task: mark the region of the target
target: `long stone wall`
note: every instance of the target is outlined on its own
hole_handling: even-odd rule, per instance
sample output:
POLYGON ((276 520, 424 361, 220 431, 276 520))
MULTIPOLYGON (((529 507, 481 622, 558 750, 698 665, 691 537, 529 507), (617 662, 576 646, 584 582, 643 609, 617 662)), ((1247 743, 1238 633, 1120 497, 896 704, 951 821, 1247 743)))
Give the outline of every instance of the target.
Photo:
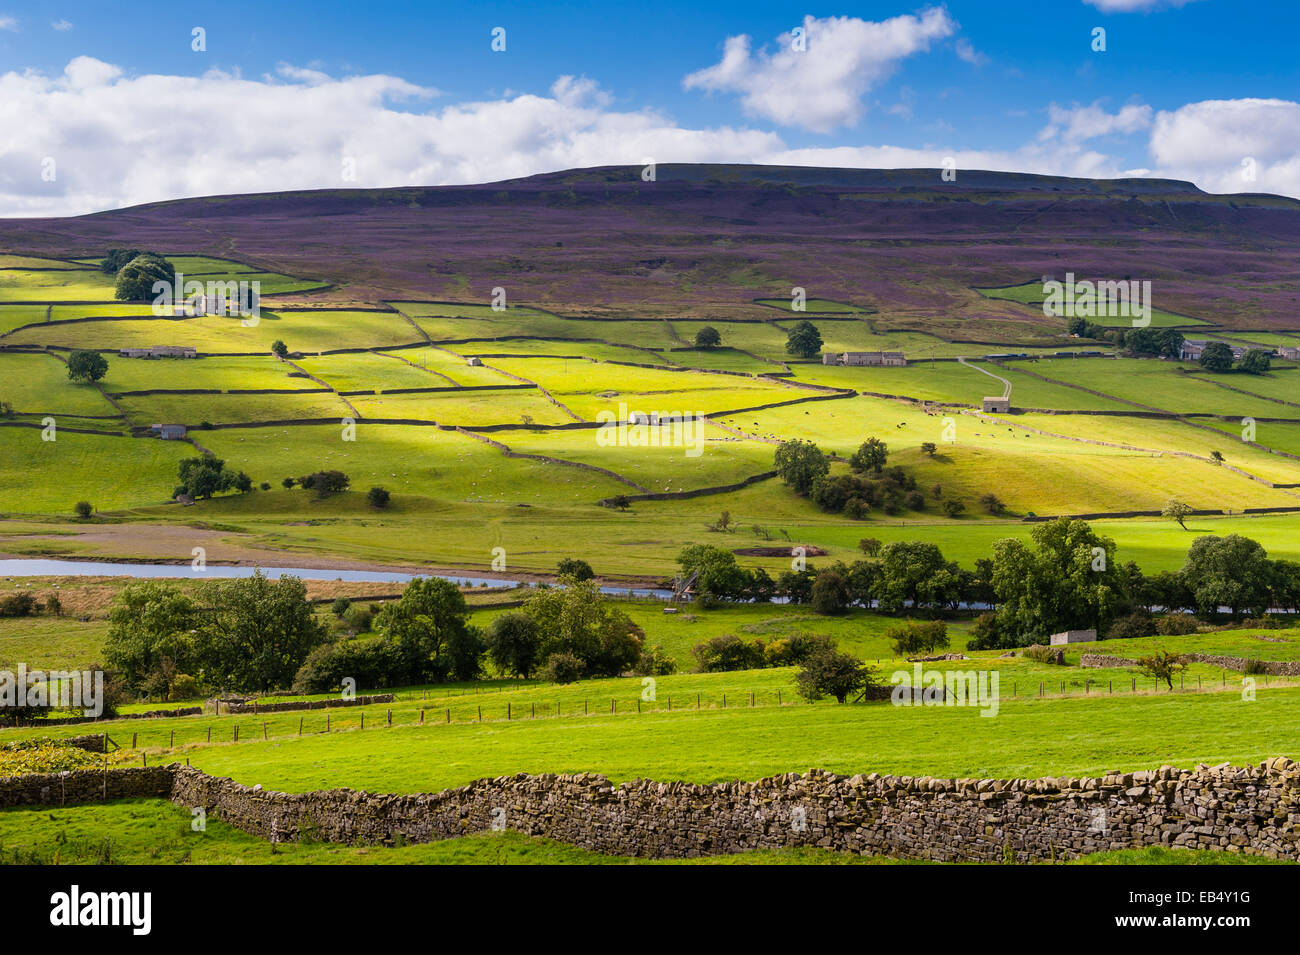
POLYGON ((747 782, 699 785, 638 780, 616 786, 599 774, 498 776, 434 794, 382 795, 343 789, 296 794, 265 791, 179 765, 0 778, 0 807, 87 802, 126 797, 168 797, 181 808, 199 808, 245 832, 277 842, 307 838, 345 844, 417 843, 506 828, 612 854, 657 858, 678 858, 813 845, 844 852, 940 861, 1027 862, 1060 860, 1098 851, 1151 846, 1209 849, 1300 861, 1300 764, 1278 756, 1254 767, 1219 766, 1109 774, 1103 777, 1000 780, 833 774, 816 770, 747 782))
POLYGON ((255 701, 246 703, 223 702, 226 714, 251 714, 361 706, 394 702, 394 694, 379 694, 349 698, 331 698, 319 700, 293 700, 274 703, 259 703, 255 701))
MULTIPOLYGON (((1261 661, 1240 657, 1190 652, 1181 655, 1182 660, 1189 663, 1201 663, 1241 672, 1245 670, 1248 664, 1255 663, 1258 667, 1258 673, 1279 676, 1300 676, 1300 661, 1261 661)), ((1113 668, 1138 666, 1137 660, 1110 654, 1085 654, 1080 657, 1080 666, 1086 668, 1113 668)))
POLYGON ((600 852, 643 857, 672 858, 811 845, 840 851, 943 861, 1049 861, 1110 849, 1155 846, 1216 849, 1293 860, 1300 859, 1300 765, 1280 756, 1255 767, 1201 766, 1192 772, 1173 768, 1079 779, 961 780, 879 775, 787 774, 758 781, 698 785, 640 780, 616 786, 599 774, 498 777, 432 795, 378 795, 348 790, 287 794, 259 790, 177 766, 171 800, 184 807, 202 807, 241 830, 277 841, 304 837, 344 843, 422 842, 500 828, 544 836, 600 852))

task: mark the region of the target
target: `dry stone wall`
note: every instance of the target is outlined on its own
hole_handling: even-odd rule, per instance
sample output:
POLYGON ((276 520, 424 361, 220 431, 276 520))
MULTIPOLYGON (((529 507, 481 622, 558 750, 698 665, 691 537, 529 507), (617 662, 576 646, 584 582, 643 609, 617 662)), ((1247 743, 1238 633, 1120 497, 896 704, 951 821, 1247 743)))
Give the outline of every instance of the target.
POLYGON ((1278 756, 1254 767, 1218 766, 1108 774, 1102 777, 997 780, 868 775, 843 776, 819 771, 708 785, 638 780, 616 786, 599 774, 502 776, 433 794, 381 795, 342 789, 289 795, 248 786, 182 765, 0 778, 0 807, 59 804, 159 795, 189 810, 198 807, 236 828, 276 842, 308 838, 346 844, 417 843, 506 828, 612 854, 657 858, 677 858, 812 845, 845 852, 942 861, 1055 861, 1097 851, 1153 846, 1211 849, 1300 861, 1300 764, 1278 756))
POLYGON ((1205 848, 1300 860, 1300 765, 1280 756, 1254 767, 1202 766, 1192 771, 1172 768, 1083 779, 989 780, 870 775, 786 774, 758 781, 698 785, 641 780, 617 785, 596 774, 498 777, 432 795, 379 795, 343 789, 290 795, 253 788, 177 766, 172 801, 190 808, 201 806, 237 828, 272 840, 292 840, 303 836, 343 843, 425 842, 503 827, 601 852, 642 857, 675 858, 811 845, 840 851, 943 861, 1049 861, 1105 850, 1149 846, 1205 848))

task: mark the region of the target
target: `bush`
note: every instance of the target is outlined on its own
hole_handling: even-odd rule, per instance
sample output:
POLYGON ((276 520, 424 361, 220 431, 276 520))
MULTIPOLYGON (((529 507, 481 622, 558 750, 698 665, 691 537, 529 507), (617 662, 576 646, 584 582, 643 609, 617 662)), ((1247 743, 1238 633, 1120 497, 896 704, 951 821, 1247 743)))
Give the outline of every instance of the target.
POLYGON ((187 674, 179 673, 174 676, 167 698, 167 702, 179 702, 199 698, 202 694, 197 679, 187 674))
POLYGON ((642 649, 641 655, 632 672, 638 676, 660 676, 671 675, 677 671, 677 664, 675 659, 667 656, 660 645, 642 649))
POLYGON ((1263 675, 1266 671, 1266 667, 1265 663, 1262 659, 1253 658, 1246 661, 1242 671, 1244 675, 1263 675))
POLYGON ((370 506, 379 509, 387 507, 390 501, 391 496, 389 491, 380 486, 374 486, 368 491, 366 496, 367 502, 370 506))
POLYGON ((971 629, 971 635, 967 643, 967 650, 978 650, 1005 649, 1010 646, 998 623, 996 614, 989 612, 984 612, 977 617, 971 629))
POLYGON ((543 678, 550 682, 561 684, 566 684, 576 682, 580 680, 585 670, 582 660, 572 653, 562 651, 551 654, 548 658, 542 670, 543 678))
POLYGON ((369 631, 372 626, 372 614, 368 609, 356 606, 348 608, 342 616, 344 623, 354 633, 361 633, 369 631))
POLYGON ((90 518, 93 512, 93 505, 87 501, 79 501, 74 506, 74 512, 77 517, 84 519, 90 518))
POLYGON ((1116 619, 1106 632, 1105 639, 1110 640, 1140 638, 1150 636, 1156 632, 1156 626, 1151 614, 1144 610, 1138 610, 1128 615, 1116 619))
POLYGON ((340 471, 331 469, 315 472, 298 478, 298 484, 304 489, 313 490, 321 497, 347 489, 350 483, 348 476, 340 471))
POLYGON ((698 663, 698 672, 719 672, 761 668, 764 664, 764 648, 760 640, 749 644, 733 634, 723 634, 715 637, 694 647, 692 652, 698 663))
POLYGON ((1024 648, 1021 655, 1025 658, 1039 663, 1051 665, 1065 665, 1064 650, 1060 648, 1039 644, 1033 644, 1024 648))
POLYGON ((811 592, 811 605, 814 612, 823 615, 836 615, 844 612, 850 602, 850 596, 847 585, 842 575, 832 569, 818 573, 813 582, 811 592))
POLYGON ((335 599, 331 605, 331 611, 337 617, 342 618, 351 605, 351 601, 347 598, 342 596, 335 599))
POLYGON ((985 493, 979 500, 980 504, 988 514, 995 516, 1001 516, 1005 511, 1005 504, 995 495, 991 493, 985 493))
POLYGON ((1168 614, 1155 619, 1155 632, 1161 635, 1184 635, 1197 632, 1199 625, 1194 616, 1189 614, 1168 614))
POLYGON ((946 649, 951 644, 943 621, 925 621, 919 622, 910 620, 900 626, 892 628, 885 633, 885 637, 892 641, 894 655, 907 656, 933 652, 938 649, 946 649))
POLYGON ((824 649, 810 656, 794 679, 799 693, 810 701, 829 695, 835 697, 838 702, 844 703, 850 694, 875 684, 874 672, 860 660, 846 653, 824 649))
POLYGON ((816 653, 838 649, 834 639, 826 635, 798 632, 787 637, 774 640, 764 648, 764 661, 767 666, 776 667, 800 665, 816 653))
POLYGON ((358 687, 369 688, 380 688, 411 683, 411 675, 406 668, 399 648, 392 640, 365 638, 361 639, 347 639, 317 647, 308 656, 294 678, 292 689, 294 693, 307 694, 335 692, 341 688, 343 679, 348 678, 355 680, 358 687))
POLYGON ((562 577, 570 577, 579 581, 592 580, 595 575, 593 569, 587 561, 577 558, 567 557, 560 560, 557 566, 557 574, 562 577))
POLYGON ((31 593, 21 592, 8 595, 0 599, 0 617, 24 617, 34 614, 38 608, 38 603, 31 593))
POLYGON ((273 485, 268 481, 262 481, 259 485, 260 490, 265 491, 269 491, 273 485))

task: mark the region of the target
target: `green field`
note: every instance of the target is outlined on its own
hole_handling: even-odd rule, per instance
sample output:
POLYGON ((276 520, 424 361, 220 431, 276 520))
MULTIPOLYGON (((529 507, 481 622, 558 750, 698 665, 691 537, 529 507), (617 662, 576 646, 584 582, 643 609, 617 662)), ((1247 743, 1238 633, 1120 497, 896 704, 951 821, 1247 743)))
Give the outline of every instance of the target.
MULTIPOLYGON (((988 298, 1006 300, 1034 306, 1042 306, 1045 297, 1042 284, 1038 281, 1030 283, 1000 288, 986 288, 976 289, 980 294, 988 298)), ((1150 317, 1150 327, 1179 327, 1210 324, 1199 318, 1171 313, 1152 306, 1150 317)), ((1132 325, 1132 318, 1098 316, 1088 319, 1094 323, 1105 326, 1127 327, 1132 325)))

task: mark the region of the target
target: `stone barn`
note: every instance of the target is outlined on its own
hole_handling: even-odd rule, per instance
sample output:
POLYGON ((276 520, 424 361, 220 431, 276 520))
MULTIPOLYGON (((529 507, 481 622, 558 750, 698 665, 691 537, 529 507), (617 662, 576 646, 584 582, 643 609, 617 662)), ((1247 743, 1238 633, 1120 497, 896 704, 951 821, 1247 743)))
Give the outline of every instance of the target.
POLYGON ((985 413, 1008 413, 1010 410, 1010 401, 1009 397, 996 396, 998 397, 984 397, 982 400, 982 411, 985 413))

